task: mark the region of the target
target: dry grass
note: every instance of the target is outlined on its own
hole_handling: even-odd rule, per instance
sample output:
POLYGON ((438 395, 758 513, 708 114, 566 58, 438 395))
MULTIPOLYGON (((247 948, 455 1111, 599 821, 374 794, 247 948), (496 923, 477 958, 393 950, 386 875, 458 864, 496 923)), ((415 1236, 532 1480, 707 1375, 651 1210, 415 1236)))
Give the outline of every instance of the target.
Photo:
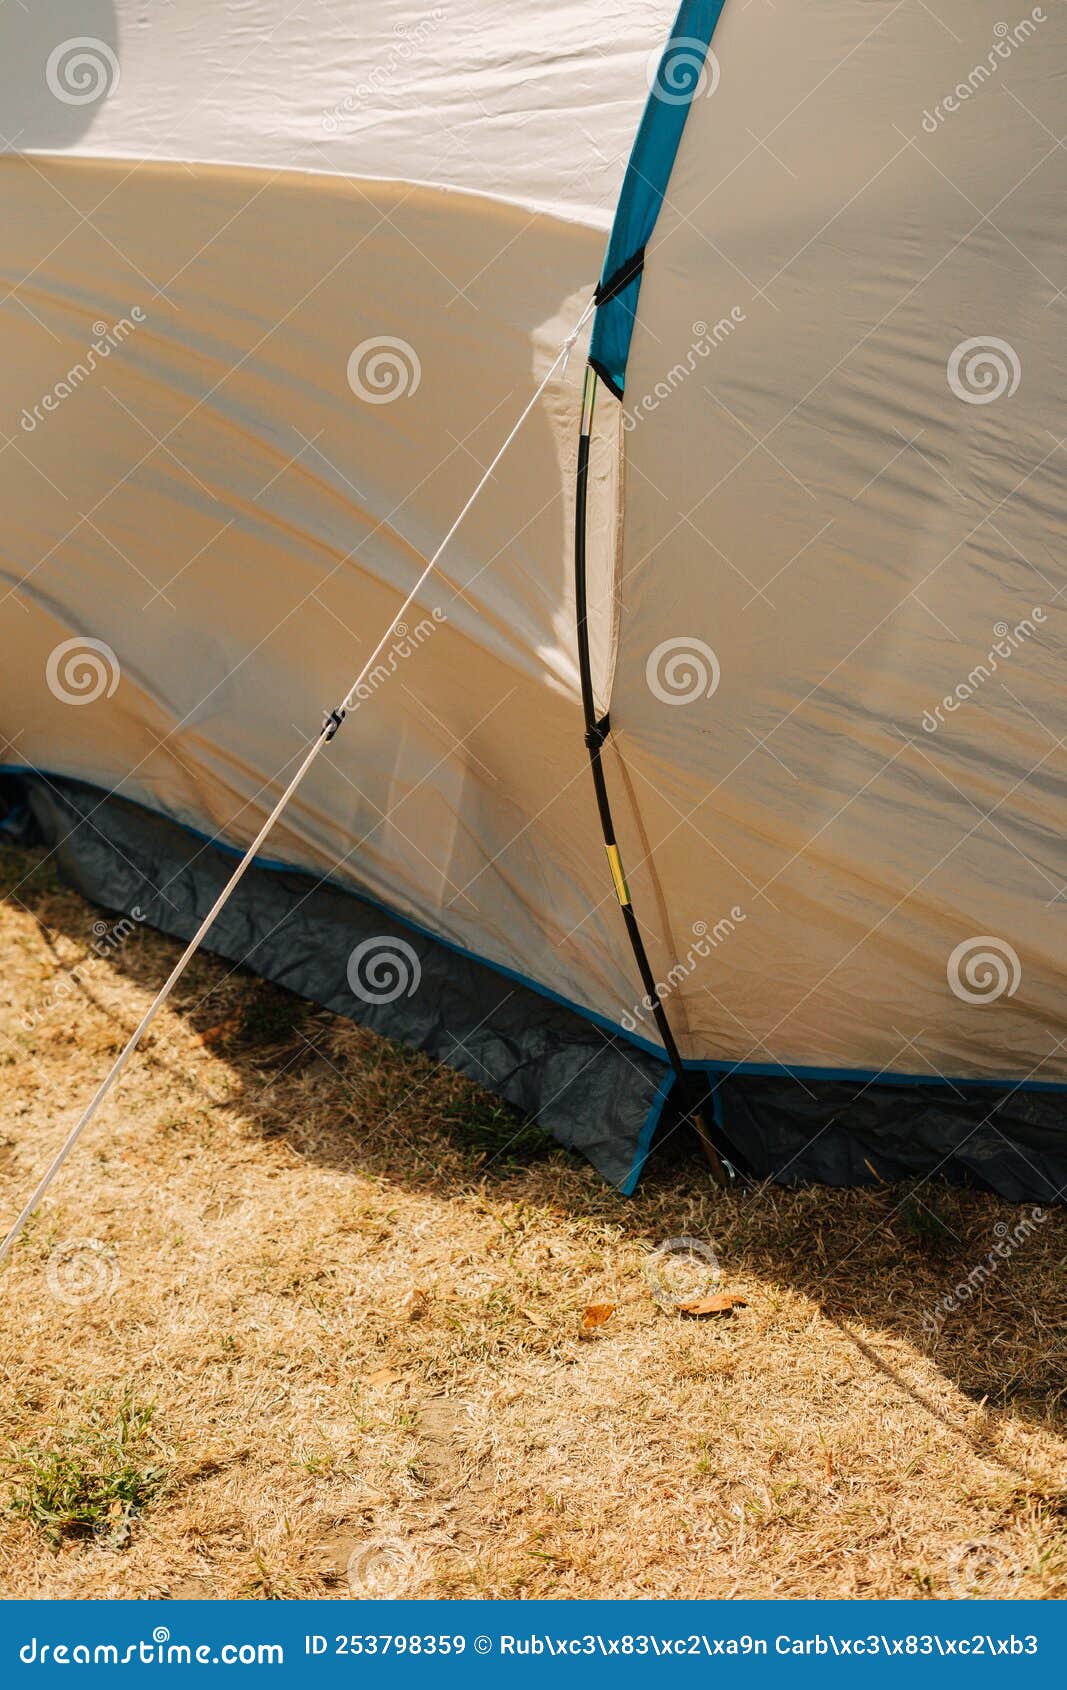
MULTIPOLYGON (((505 1150, 515 1122, 456 1076, 203 957, 20 1244, 0 1287, 0 1436, 5 1452, 2 1596, 345 1596, 356 1590, 460 1596, 883 1596, 1067 1593, 1063 1266, 1066 1217, 1051 1213, 980 1291, 929 1337, 923 1317, 1021 1215, 993 1198, 938 1189, 715 1195, 697 1163, 667 1155, 633 1201, 530 1131, 505 1150), (722 1267, 720 1287, 748 1301, 730 1319, 686 1320, 657 1306, 646 1276, 648 1246, 684 1234, 710 1242, 722 1267), (604 1324, 580 1337, 585 1305, 616 1304, 604 1324)), ((0 1201, 8 1218, 145 1006, 176 948, 153 933, 134 933, 108 958, 85 962, 100 913, 8 848, 0 851, 4 1128, 0 1150, 0 1201)))

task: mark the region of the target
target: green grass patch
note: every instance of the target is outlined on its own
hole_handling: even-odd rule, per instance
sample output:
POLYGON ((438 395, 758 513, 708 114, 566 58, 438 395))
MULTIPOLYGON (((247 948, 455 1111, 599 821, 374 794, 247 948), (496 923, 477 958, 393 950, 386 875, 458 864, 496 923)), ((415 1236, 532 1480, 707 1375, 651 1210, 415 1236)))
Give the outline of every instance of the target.
POLYGON ((58 1429, 47 1445, 16 1448, 6 1462, 13 1488, 8 1507, 10 1515, 24 1519, 56 1549, 66 1540, 94 1538, 116 1551, 128 1545, 135 1521, 159 1494, 166 1479, 166 1468, 155 1458, 158 1450, 150 1431, 155 1405, 139 1402, 127 1392, 116 1407, 105 1402, 92 1405, 82 1426, 58 1429))

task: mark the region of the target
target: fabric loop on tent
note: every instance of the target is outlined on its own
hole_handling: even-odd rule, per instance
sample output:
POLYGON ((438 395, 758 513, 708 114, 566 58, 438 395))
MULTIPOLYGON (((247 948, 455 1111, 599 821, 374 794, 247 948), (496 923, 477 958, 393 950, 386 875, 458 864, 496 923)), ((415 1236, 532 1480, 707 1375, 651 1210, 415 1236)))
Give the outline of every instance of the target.
POLYGON ((659 61, 629 161, 606 254, 600 304, 594 328, 589 362, 615 397, 621 401, 640 290, 641 266, 637 264, 630 275, 623 274, 643 252, 655 228, 693 100, 705 85, 705 56, 726 0, 682 0, 671 35, 659 61))
POLYGON ((595 298, 598 308, 614 299, 633 281, 637 278, 643 269, 645 260, 645 247, 643 246, 599 284, 596 290, 595 298))

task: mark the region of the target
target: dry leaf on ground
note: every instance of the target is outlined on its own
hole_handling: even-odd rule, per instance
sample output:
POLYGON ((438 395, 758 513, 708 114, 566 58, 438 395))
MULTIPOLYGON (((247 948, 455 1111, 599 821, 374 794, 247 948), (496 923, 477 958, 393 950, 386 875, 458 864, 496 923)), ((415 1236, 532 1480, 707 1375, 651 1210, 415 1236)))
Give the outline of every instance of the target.
POLYGON ((604 1324, 611 1316, 615 1310, 616 1304, 606 1302, 588 1305, 584 1310, 581 1325, 581 1331, 583 1335, 591 1333, 604 1324))
POLYGON ((717 1294, 689 1302, 678 1303, 677 1307, 680 1314, 690 1317, 731 1316, 735 1308, 747 1306, 746 1300, 736 1294, 717 1294))

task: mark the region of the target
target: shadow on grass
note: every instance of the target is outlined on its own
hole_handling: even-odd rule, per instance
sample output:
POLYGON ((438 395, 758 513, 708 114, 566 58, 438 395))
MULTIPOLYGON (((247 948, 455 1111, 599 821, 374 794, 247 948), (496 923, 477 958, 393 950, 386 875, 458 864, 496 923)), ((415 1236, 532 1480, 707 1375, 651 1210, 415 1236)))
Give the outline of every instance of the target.
MULTIPOLYGON (((664 1238, 689 1234, 712 1241, 728 1282, 775 1281, 807 1296, 896 1387, 992 1461, 993 1414, 1001 1412, 1067 1431, 1067 1321, 1063 1296, 1067 1214, 925 1180, 861 1189, 763 1187, 723 1193, 711 1187, 697 1149, 682 1130, 667 1131, 635 1198, 625 1199, 542 1129, 439 1062, 396 1045, 213 956, 201 954, 179 985, 170 1007, 226 1069, 226 1088, 169 1064, 242 1131, 285 1140, 296 1154, 320 1165, 457 1200, 475 1194, 610 1228, 621 1239, 652 1245, 664 1238), (961 1426, 904 1378, 891 1353, 897 1339, 928 1356, 948 1381, 982 1410, 975 1426, 961 1426)), ((93 967, 70 963, 70 950, 89 952, 99 913, 59 881, 47 864, 28 874, 30 853, 0 845, 0 894, 17 897, 74 990, 114 1026, 116 1049, 134 1025, 134 1015, 113 1008, 120 981, 154 992, 178 953, 175 942, 138 927, 93 967)), ((55 1006, 35 1030, 15 1033, 30 1049, 55 1006)), ((150 1041, 141 1059, 169 1066, 150 1041)), ((1067 1507, 1067 1491, 1046 1501, 1059 1511, 1067 1507)))

